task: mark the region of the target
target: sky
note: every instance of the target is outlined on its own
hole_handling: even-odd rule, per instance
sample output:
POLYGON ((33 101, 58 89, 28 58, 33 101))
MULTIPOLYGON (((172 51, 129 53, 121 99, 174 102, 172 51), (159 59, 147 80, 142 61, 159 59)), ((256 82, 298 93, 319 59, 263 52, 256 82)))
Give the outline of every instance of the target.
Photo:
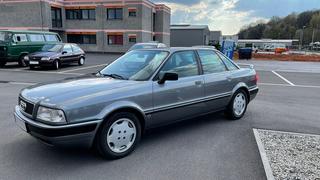
POLYGON ((278 16, 283 17, 293 12, 299 13, 307 10, 320 9, 320 0, 153 0, 153 2, 160 3, 164 3, 171 8, 171 24, 207 24, 211 30, 221 30, 223 35, 228 35, 237 34, 242 26, 259 21, 263 21, 267 22, 272 16, 278 16))

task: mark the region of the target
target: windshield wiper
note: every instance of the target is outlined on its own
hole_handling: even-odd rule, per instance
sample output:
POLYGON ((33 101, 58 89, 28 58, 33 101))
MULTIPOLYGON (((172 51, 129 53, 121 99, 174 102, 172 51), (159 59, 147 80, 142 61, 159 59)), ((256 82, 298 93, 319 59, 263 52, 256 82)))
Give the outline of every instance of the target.
POLYGON ((128 79, 120 75, 116 74, 102 74, 100 71, 99 74, 105 77, 111 77, 115 79, 119 79, 126 80, 128 79))

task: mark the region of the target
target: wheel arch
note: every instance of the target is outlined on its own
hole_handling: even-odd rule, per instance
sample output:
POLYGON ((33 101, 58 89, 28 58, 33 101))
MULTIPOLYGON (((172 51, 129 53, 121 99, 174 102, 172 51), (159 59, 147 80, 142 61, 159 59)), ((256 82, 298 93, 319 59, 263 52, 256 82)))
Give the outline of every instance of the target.
POLYGON ((121 101, 123 102, 118 102, 110 105, 108 106, 101 112, 99 116, 101 117, 102 121, 99 126, 99 129, 104 122, 108 120, 109 117, 118 112, 127 112, 132 113, 137 116, 138 119, 140 123, 142 132, 144 131, 146 124, 146 116, 144 112, 141 107, 134 103, 125 101, 121 101))
POLYGON ((247 98, 249 104, 250 99, 250 95, 248 86, 244 83, 242 82, 239 83, 234 87, 232 91, 232 96, 230 97, 233 97, 236 91, 237 92, 238 90, 242 90, 245 91, 247 98))

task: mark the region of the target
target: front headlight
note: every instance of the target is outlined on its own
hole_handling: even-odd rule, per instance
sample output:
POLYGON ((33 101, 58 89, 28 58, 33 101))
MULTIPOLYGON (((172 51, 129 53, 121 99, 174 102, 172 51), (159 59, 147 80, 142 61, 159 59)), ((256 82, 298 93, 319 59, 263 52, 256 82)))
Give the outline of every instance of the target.
POLYGON ((24 56, 24 60, 29 60, 29 56, 24 56))
POLYGON ((46 61, 50 60, 50 57, 43 57, 40 59, 46 61))
POLYGON ((49 122, 56 123, 65 123, 66 121, 64 113, 62 110, 53 109, 41 106, 38 109, 37 115, 37 119, 38 119, 49 122))

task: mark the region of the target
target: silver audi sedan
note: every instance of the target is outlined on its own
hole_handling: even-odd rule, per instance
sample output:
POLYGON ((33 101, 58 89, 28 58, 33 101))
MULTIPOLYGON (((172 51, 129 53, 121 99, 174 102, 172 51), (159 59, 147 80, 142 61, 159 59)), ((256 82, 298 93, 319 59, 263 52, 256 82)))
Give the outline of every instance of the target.
POLYGON ((253 68, 241 68, 232 61, 218 51, 206 48, 169 48, 164 49, 132 50, 113 62, 97 73, 89 75, 53 82, 40 84, 28 87, 22 90, 19 96, 19 103, 15 108, 15 121, 20 128, 34 137, 47 144, 54 145, 84 145, 88 147, 95 147, 102 156, 109 159, 123 158, 134 150, 146 129, 191 118, 202 115, 219 111, 224 111, 227 118, 235 120, 244 116, 249 102, 258 94, 257 75, 253 68))

